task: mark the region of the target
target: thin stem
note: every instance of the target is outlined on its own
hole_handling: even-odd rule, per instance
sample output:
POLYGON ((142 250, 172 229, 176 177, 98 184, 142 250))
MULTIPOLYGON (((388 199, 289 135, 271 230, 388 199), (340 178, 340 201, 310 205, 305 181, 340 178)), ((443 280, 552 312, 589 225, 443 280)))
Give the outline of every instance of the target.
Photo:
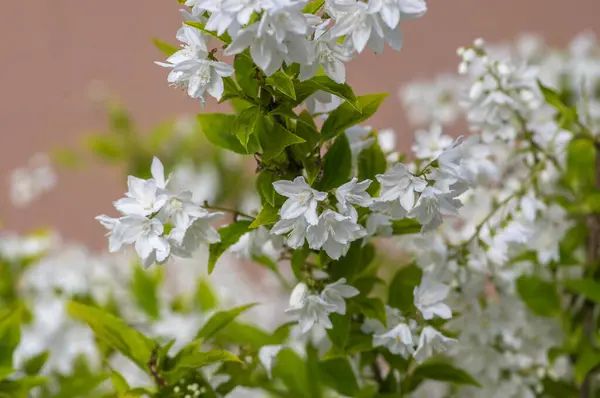
POLYGON ((239 210, 230 209, 222 207, 209 205, 207 201, 205 201, 203 205, 204 208, 212 210, 221 211, 227 212, 235 215, 236 217, 239 216, 253 220, 256 218, 245 213, 238 211, 239 210))

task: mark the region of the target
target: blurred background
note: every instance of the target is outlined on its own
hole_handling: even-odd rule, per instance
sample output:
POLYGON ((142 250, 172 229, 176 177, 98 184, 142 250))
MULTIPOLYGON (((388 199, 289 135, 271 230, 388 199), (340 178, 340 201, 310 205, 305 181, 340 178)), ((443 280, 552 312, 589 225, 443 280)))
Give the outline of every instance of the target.
MULTIPOLYGON (((100 100, 108 96, 116 98, 127 108, 141 131, 167 118, 202 112, 199 102, 189 99, 183 92, 169 87, 166 81, 167 71, 152 63, 164 57, 152 44, 151 36, 175 44, 174 35, 181 23, 177 2, 173 0, 154 1, 142 4, 113 0, 90 3, 67 0, 55 0, 51 2, 5 2, 0 16, 0 51, 5 61, 0 64, 2 99, 0 110, 0 132, 2 140, 0 147, 0 229, 23 232, 42 225, 53 226, 68 240, 82 242, 98 250, 106 245, 104 229, 94 218, 97 214, 111 213, 111 203, 123 194, 125 183, 118 170, 97 164, 80 171, 59 171, 58 186, 27 207, 15 208, 10 202, 8 182, 12 170, 26 165, 33 154, 47 152, 60 147, 78 147, 87 132, 106 129, 106 111, 100 100)), ((429 13, 421 21, 404 23, 405 46, 399 53, 387 49, 383 56, 366 55, 350 63, 347 79, 358 94, 386 91, 391 94, 378 113, 369 123, 377 128, 393 127, 397 132, 401 149, 408 148, 414 133, 408 126, 396 91, 405 83, 446 71, 453 72, 459 62, 455 52, 457 47, 470 44, 475 37, 483 37, 489 42, 509 40, 524 32, 540 34, 550 45, 565 45, 578 33, 586 31, 598 32, 600 28, 600 2, 596 0, 502 0, 431 0, 429 13)), ((204 111, 213 111, 216 105, 210 102, 204 111)))

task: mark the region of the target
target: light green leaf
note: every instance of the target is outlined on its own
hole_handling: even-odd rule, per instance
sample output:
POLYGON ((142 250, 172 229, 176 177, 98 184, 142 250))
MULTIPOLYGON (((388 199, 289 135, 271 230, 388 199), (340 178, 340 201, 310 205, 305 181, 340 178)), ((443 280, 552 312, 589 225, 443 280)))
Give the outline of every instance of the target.
POLYGON ((260 226, 271 225, 278 221, 279 217, 278 213, 278 209, 269 205, 265 203, 261 211, 254 221, 250 224, 249 228, 252 229, 256 228, 260 226))
POLYGON ((316 1, 310 2, 304 7, 303 12, 305 14, 314 14, 318 11, 324 6, 325 2, 325 0, 320 0, 316 1))
POLYGON ((158 279, 157 277, 153 277, 152 273, 143 269, 139 266, 135 267, 133 278, 132 278, 130 290, 139 306, 143 309, 146 314, 153 319, 158 319, 159 315, 159 303, 157 295, 158 279))
POLYGON ((241 154, 246 154, 248 153, 236 136, 235 128, 237 117, 238 116, 230 114, 209 113, 207 114, 201 114, 197 115, 200 126, 205 135, 210 142, 217 147, 225 149, 241 154))
POLYGON ((595 181, 596 150, 593 142, 588 139, 575 139, 568 144, 567 151, 567 167, 565 177, 567 183, 572 190, 577 193, 590 193, 596 186, 595 181))
POLYGON ((124 147, 121 140, 117 136, 97 135, 87 137, 86 145, 92 153, 106 161, 113 162, 123 160, 126 156, 124 147))
POLYGON ((334 359, 326 360, 319 363, 320 376, 323 381, 332 388, 344 396, 355 397, 359 389, 357 379, 347 358, 336 358, 334 359))
POLYGON ((271 206, 275 206, 276 194, 272 183, 278 180, 277 176, 272 172, 267 170, 263 170, 258 173, 256 183, 256 187, 259 194, 262 200, 263 204, 267 204, 271 206))
POLYGON ((14 351, 19 344, 21 337, 21 330, 22 310, 20 306, 17 307, 0 315, 0 368, 5 369, 9 369, 13 367, 13 355, 14 351))
POLYGON ((351 87, 346 83, 341 84, 337 83, 327 76, 316 76, 304 82, 298 82, 296 85, 297 101, 303 102, 308 97, 319 90, 324 91, 344 99, 349 106, 356 111, 360 111, 362 106, 361 102, 356 97, 351 87))
POLYGON ((262 113, 259 107, 253 106, 242 111, 237 118, 235 126, 236 136, 248 154, 249 153, 255 153, 261 150, 257 134, 257 127, 261 118, 263 117, 262 113))
POLYGON ((333 138, 341 134, 347 129, 368 119, 375 113, 383 101, 387 96, 387 94, 381 93, 362 96, 357 97, 360 111, 347 101, 330 113, 321 130, 323 139, 328 140, 333 138))
POLYGON ((413 294, 414 288, 420 284, 422 275, 422 270, 414 264, 410 264, 399 269, 396 273, 389 287, 388 300, 388 304, 393 307, 397 308, 404 312, 409 311, 414 308, 414 296, 413 294))
POLYGON ((244 312, 256 305, 255 303, 245 305, 233 308, 229 310, 217 312, 210 318, 197 334, 196 338, 199 339, 207 340, 211 338, 244 312))
POLYGON ((325 155, 323 163, 323 175, 321 179, 317 181, 316 186, 318 190, 327 191, 337 187, 349 181, 352 170, 352 155, 349 142, 345 134, 338 137, 332 146, 325 155))
POLYGON ((152 38, 152 41, 156 48, 166 55, 166 56, 170 56, 174 54, 176 52, 180 50, 180 48, 162 41, 156 38, 152 38))
POLYGON ((291 99, 296 99, 296 95, 292 78, 283 72, 282 71, 278 71, 266 79, 267 84, 272 85, 275 89, 291 99))
POLYGON ((196 291, 195 296, 196 302, 202 311, 207 312, 217 307, 218 303, 217 297, 209 280, 203 277, 200 277, 197 283, 196 291))
POLYGON ((138 365, 141 369, 146 370, 153 351, 156 346, 155 342, 138 331, 129 327, 120 319, 98 308, 78 303, 74 301, 70 301, 67 305, 68 312, 74 318, 78 319, 87 323, 94 332, 97 338, 118 351, 138 365))
POLYGON ((219 242, 211 244, 209 250, 208 271, 210 275, 213 271, 217 261, 226 250, 233 245, 238 242, 241 237, 249 231, 251 222, 246 220, 240 220, 219 229, 220 238, 221 238, 219 242))
POLYGON ((262 157, 263 161, 268 161, 276 157, 282 153, 284 149, 292 145, 305 142, 305 140, 298 136, 292 133, 280 124, 273 122, 272 118, 263 117, 262 120, 263 121, 262 126, 258 127, 259 131, 259 138, 261 146, 263 150, 262 157))
POLYGON ((516 288, 519 295, 524 302, 531 311, 540 316, 547 317, 552 317, 557 315, 560 311, 560 297, 555 285, 536 276, 523 275, 516 280, 516 288))
POLYGON ((2 367, 1 369, 0 367, 0 381, 1 381, 7 378, 8 376, 12 375, 15 371, 14 369, 10 368, 6 368, 2 367))
POLYGON ((112 370, 110 376, 112 383, 113 387, 118 394, 124 394, 131 389, 128 383, 124 377, 118 372, 114 370, 112 370))
POLYGON ((183 369, 198 369, 205 366, 219 362, 241 362, 237 356, 227 351, 221 350, 213 350, 206 352, 190 352, 183 356, 178 358, 177 362, 171 372, 179 371, 183 369))
POLYGON ((258 99, 259 85, 256 78, 256 74, 258 70, 251 58, 248 54, 243 53, 235 56, 233 66, 234 66, 236 82, 240 87, 245 95, 253 99, 258 99))

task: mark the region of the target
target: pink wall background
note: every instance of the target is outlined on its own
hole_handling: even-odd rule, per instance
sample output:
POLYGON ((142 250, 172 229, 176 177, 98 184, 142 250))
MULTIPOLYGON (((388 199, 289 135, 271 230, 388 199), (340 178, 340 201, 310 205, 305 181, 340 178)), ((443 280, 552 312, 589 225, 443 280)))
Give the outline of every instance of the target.
MULTIPOLYGON (((199 104, 166 84, 166 71, 151 62, 162 58, 149 39, 153 36, 175 43, 174 34, 181 23, 176 0, 157 0, 143 3, 118 0, 91 2, 69 0, 4 2, 0 16, 0 54, 4 55, 0 67, 0 218, 3 229, 24 232, 39 225, 54 226, 69 240, 87 243, 96 248, 104 247, 104 230, 93 218, 96 214, 111 212, 111 202, 121 196, 125 183, 118 170, 96 167, 80 172, 60 172, 58 187, 24 209, 14 209, 9 201, 6 179, 12 169, 24 165, 33 153, 47 151, 57 147, 76 146, 83 132, 105 128, 104 112, 90 102, 88 93, 91 81, 100 81, 129 108, 142 129, 171 116, 201 112, 199 104)), ((431 0, 429 13, 420 21, 410 21, 403 25, 405 48, 397 54, 388 48, 383 56, 364 55, 351 63, 348 74, 350 82, 359 94, 389 90, 390 95, 370 124, 376 127, 393 127, 399 132, 401 144, 407 145, 413 137, 407 126, 395 91, 403 82, 454 69, 457 63, 456 48, 469 43, 476 37, 484 37, 489 43, 512 38, 521 32, 541 33, 549 43, 561 45, 583 30, 600 30, 600 1, 593 0, 431 0)))

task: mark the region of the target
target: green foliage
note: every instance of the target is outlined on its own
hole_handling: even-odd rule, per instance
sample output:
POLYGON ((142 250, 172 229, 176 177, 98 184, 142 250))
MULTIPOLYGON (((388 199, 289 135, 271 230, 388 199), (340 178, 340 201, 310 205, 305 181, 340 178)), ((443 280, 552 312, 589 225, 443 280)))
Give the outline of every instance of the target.
POLYGON ((160 279, 157 274, 153 275, 149 272, 145 271, 140 265, 135 268, 131 286, 131 291, 138 305, 145 311, 147 315, 154 319, 158 319, 159 315, 159 301, 157 293, 158 284, 160 279))
POLYGON ((420 232, 422 227, 420 223, 416 219, 404 218, 406 219, 392 221, 393 234, 396 235, 415 234, 420 232))
POLYGON ((246 154, 248 153, 237 137, 235 128, 237 118, 235 115, 214 113, 213 114, 207 113, 205 114, 200 114, 197 116, 202 130, 209 141, 215 146, 241 154, 246 154))
POLYGON ((438 360, 428 360, 415 368, 410 377, 410 390, 414 390, 421 382, 427 379, 448 382, 458 385, 466 384, 480 387, 480 384, 469 374, 463 370, 455 367, 449 363, 438 360))
POLYGON ((205 278, 201 277, 198 281, 197 284, 195 296, 196 302, 201 310, 207 312, 216 308, 218 304, 218 300, 212 286, 209 281, 205 278))
POLYGON ((21 328, 22 310, 20 306, 18 306, 0 315, 0 369, 5 369, 5 372, 13 368, 13 353, 20 341, 21 335, 21 328))
POLYGON ((323 177, 316 184, 317 189, 325 191, 335 188, 349 181, 352 170, 352 155, 349 142, 345 135, 340 135, 336 140, 332 146, 327 152, 324 158, 323 171, 323 177))
POLYGON ((98 308, 71 301, 67 306, 68 311, 71 316, 87 323, 94 332, 97 338, 112 347, 131 360, 142 369, 146 370, 156 343, 138 331, 129 327, 120 319, 98 308))
POLYGON ((586 194, 596 187, 596 150, 593 142, 587 139, 575 139, 568 144, 567 151, 567 166, 565 178, 569 187, 577 194, 586 194))
POLYGON ((262 226, 274 224, 279 218, 278 209, 268 204, 265 204, 260 212, 254 221, 250 224, 249 228, 253 229, 262 226))
POLYGON ((218 311, 208 320, 198 333, 196 337, 198 339, 208 340, 213 337, 244 312, 255 306, 257 304, 248 304, 242 306, 236 307, 226 311, 218 311))
POLYGON ((399 269, 396 273, 389 286, 388 300, 388 304, 399 309, 404 312, 414 311, 414 296, 413 292, 415 287, 419 285, 422 277, 422 270, 415 264, 410 264, 399 269))
POLYGON ((519 295, 530 310, 537 315, 545 317, 552 317, 557 315, 560 311, 560 297, 554 284, 543 280, 536 276, 531 276, 523 275, 516 280, 516 288, 519 295))
POLYGON ((240 220, 219 229, 219 233, 221 238, 219 242, 211 244, 209 249, 208 272, 212 273, 217 262, 217 261, 226 250, 233 245, 238 242, 241 237, 249 231, 251 222, 244 220, 240 220))
POLYGON ((371 94, 357 97, 357 101, 358 107, 353 106, 350 102, 346 101, 333 111, 326 120, 321 130, 324 139, 327 140, 334 138, 347 129, 368 119, 375 113, 383 101, 387 96, 387 94, 371 94))
POLYGON ((367 191, 372 196, 379 192, 379 184, 376 178, 376 174, 383 174, 387 168, 387 161, 385 155, 377 142, 375 142, 360 152, 358 158, 358 179, 361 181, 369 178, 372 182, 367 191))
POLYGON ((171 56, 172 55, 180 49, 175 46, 171 45, 156 38, 152 38, 152 41, 156 48, 158 49, 167 56, 171 56))

